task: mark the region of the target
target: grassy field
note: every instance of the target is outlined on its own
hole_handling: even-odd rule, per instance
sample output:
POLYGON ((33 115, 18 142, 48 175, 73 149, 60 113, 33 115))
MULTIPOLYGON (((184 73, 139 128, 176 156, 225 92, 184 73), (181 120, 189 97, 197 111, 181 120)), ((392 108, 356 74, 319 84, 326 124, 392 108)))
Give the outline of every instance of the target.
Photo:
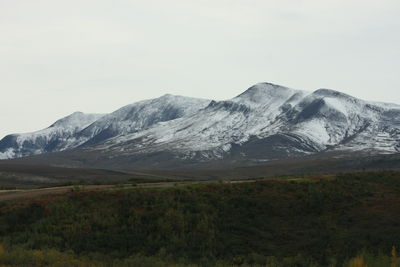
POLYGON ((54 264, 54 259, 63 259, 64 265, 87 266, 188 266, 279 266, 366 266, 357 264, 365 263, 369 266, 390 266, 398 260, 396 254, 400 244, 400 172, 386 171, 329 175, 293 176, 243 183, 226 183, 220 182, 173 186, 162 188, 116 188, 100 191, 74 191, 58 195, 42 196, 34 199, 0 202, 0 263, 27 267, 31 261, 39 265, 54 264))
POLYGON ((327 174, 335 174, 343 172, 357 172, 391 170, 396 170, 400 171, 400 154, 372 156, 357 156, 346 158, 336 158, 334 154, 321 154, 317 156, 309 156, 305 157, 271 161, 264 164, 244 167, 235 167, 223 168, 224 163, 216 163, 213 169, 196 169, 192 168, 168 170, 132 170, 128 169, 120 170, 97 169, 89 168, 70 168, 27 164, 37 162, 28 158, 18 159, 11 161, 0 161, 0 189, 29 188, 36 188, 54 186, 80 184, 110 184, 132 182, 140 183, 145 182, 188 181, 220 181, 250 179, 260 179, 294 175, 297 176, 305 176, 327 174), (21 162, 25 164, 15 164, 21 162))
POLYGON ((176 177, 168 177, 167 175, 119 170, 93 169, 87 168, 69 168, 48 166, 12 164, 1 162, 0 165, 0 190, 22 188, 35 188, 68 185, 74 185, 78 184, 82 185, 89 184, 111 184, 131 182, 139 183, 142 182, 152 182, 175 181, 176 177))

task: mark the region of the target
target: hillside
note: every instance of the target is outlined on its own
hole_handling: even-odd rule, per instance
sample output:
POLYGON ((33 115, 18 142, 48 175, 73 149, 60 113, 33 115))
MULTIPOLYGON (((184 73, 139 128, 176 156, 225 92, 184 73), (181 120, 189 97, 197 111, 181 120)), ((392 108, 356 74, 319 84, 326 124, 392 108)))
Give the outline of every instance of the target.
POLYGON ((77 133, 103 116, 102 114, 87 114, 80 112, 76 112, 57 121, 47 128, 33 133, 13 134, 7 136, 0 140, 0 160, 4 159, 28 156, 57 151, 61 151, 65 149, 69 139, 77 133))
POLYGON ((133 263, 147 262, 148 266, 173 266, 168 264, 197 264, 203 266, 239 266, 244 264, 268 266, 342 266, 363 250, 374 256, 381 264, 368 266, 390 266, 391 259, 379 253, 389 254, 393 246, 399 249, 400 172, 369 172, 351 174, 290 177, 238 184, 211 183, 207 184, 175 187, 167 189, 136 188, 97 192, 71 192, 64 195, 42 197, 38 199, 0 203, 0 241, 8 252, 0 251, 0 261, 5 264, 20 264, 41 255, 50 261, 49 255, 67 261, 78 260, 111 266, 138 266, 133 263))
POLYGON ((36 133, 11 135, 0 141, 0 158, 9 159, 28 157, 28 161, 67 167, 77 167, 139 169, 211 168, 221 164, 226 167, 234 167, 261 164, 274 160, 287 159, 330 152, 341 158, 353 152, 359 156, 392 154, 400 152, 400 105, 365 101, 332 89, 320 89, 313 91, 297 90, 269 83, 260 83, 251 87, 241 94, 231 99, 220 101, 215 101, 178 96, 168 95, 131 104, 77 127, 72 127, 74 131, 53 130, 54 126, 36 133))

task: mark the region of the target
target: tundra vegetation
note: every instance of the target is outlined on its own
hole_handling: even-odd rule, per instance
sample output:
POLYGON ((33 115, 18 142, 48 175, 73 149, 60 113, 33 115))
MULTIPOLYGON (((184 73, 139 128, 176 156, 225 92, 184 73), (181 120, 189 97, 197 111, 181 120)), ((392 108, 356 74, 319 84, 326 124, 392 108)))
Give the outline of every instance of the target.
POLYGON ((108 191, 94 192, 75 190, 66 194, 0 203, 0 264, 16 266, 225 266, 400 266, 400 261, 397 255, 400 242, 400 172, 384 171, 299 177, 286 177, 239 184, 219 183, 179 186, 168 188, 116 188, 108 191))

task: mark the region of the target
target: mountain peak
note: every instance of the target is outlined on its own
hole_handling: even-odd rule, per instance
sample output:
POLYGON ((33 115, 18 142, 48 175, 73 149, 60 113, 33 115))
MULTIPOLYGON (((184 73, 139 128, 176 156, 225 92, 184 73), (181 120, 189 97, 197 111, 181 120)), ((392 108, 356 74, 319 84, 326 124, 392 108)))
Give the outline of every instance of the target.
POLYGON ((177 96, 172 94, 166 93, 168 94, 165 94, 158 98, 170 98, 177 97, 177 96))
POLYGON ((259 83, 254 85, 249 88, 244 92, 238 96, 236 97, 240 98, 247 97, 255 98, 261 96, 273 96, 283 94, 287 94, 287 92, 292 92, 295 90, 286 87, 270 83, 264 82, 266 83, 259 83))
POLYGON ((266 104, 274 102, 278 102, 285 101, 291 97, 295 94, 301 91, 270 83, 264 82, 266 83, 259 83, 249 88, 244 92, 233 99, 233 101, 238 102, 244 102, 248 104, 266 104))
POLYGON ((263 92, 272 91, 289 90, 293 90, 287 87, 271 83, 267 82, 261 82, 263 83, 258 83, 254 85, 249 88, 243 93, 241 94, 246 94, 254 92, 263 91, 263 92))

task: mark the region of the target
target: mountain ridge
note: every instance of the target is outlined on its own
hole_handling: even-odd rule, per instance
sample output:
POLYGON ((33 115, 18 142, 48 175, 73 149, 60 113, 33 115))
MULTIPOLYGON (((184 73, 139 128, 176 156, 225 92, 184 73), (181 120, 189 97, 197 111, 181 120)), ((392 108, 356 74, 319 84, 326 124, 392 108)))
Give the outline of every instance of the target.
POLYGON ((28 156, 56 150, 63 150, 60 146, 60 142, 69 138, 77 132, 89 125, 103 116, 103 114, 92 114, 80 112, 78 111, 56 121, 47 128, 35 132, 18 134, 11 134, 4 137, 0 142, 0 159, 28 156))
MULTIPOLYGON (((313 91, 298 90, 270 83, 258 83, 232 99, 218 101, 192 98, 167 94, 155 99, 145 100, 125 106, 109 114, 103 115, 88 125, 61 140, 61 149, 48 152, 56 152, 74 150, 78 153, 96 153, 99 162, 114 161, 118 167, 118 161, 131 162, 133 166, 140 166, 143 161, 150 166, 182 165, 195 162, 200 163, 225 160, 239 164, 249 160, 256 163, 270 160, 318 153, 326 151, 365 151, 369 153, 388 154, 400 151, 400 105, 367 101, 330 89, 320 89, 313 91)), ((4 139, 0 143, 0 157, 6 158, 4 139)), ((30 156, 28 151, 22 156, 30 156)))

